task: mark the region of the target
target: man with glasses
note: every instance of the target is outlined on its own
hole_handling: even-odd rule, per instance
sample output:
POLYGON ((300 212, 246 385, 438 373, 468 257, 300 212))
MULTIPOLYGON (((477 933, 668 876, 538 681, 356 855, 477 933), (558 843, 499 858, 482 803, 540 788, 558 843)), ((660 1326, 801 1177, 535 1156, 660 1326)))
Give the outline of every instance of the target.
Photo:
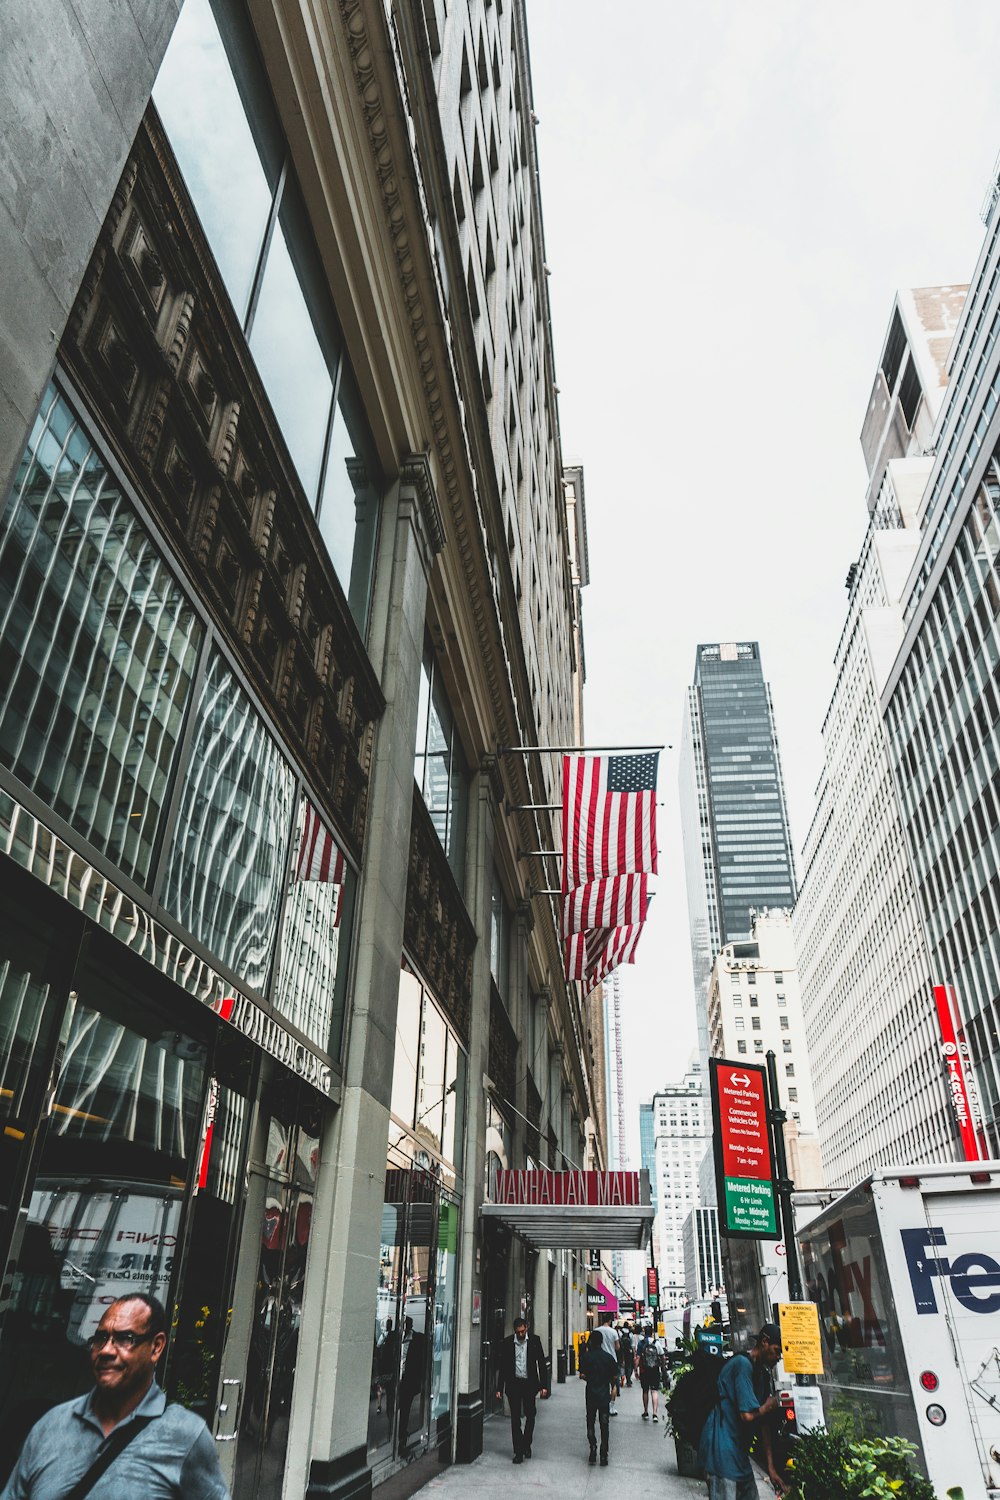
POLYGON ((95 1383, 89 1394, 53 1408, 33 1426, 0 1500, 118 1500, 126 1494, 148 1500, 229 1500, 212 1437, 202 1419, 181 1406, 168 1404, 163 1390, 155 1383, 154 1373, 166 1347, 167 1320, 163 1307, 155 1298, 136 1292, 108 1305, 90 1342, 90 1357, 95 1383))

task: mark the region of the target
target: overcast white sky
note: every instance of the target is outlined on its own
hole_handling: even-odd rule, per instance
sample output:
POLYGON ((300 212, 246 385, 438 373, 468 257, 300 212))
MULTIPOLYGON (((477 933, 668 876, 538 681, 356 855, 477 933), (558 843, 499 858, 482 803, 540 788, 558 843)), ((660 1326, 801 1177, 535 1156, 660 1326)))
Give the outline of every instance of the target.
MULTIPOLYGON (((773 693, 797 855, 807 832, 821 760, 820 724, 833 686, 832 657, 846 611, 845 575, 864 537, 866 476, 858 440, 896 287, 968 282, 984 235, 978 214, 1000 143, 1000 11, 994 1, 848 0, 821 6, 802 0, 705 0, 683 5, 654 0, 527 0, 564 460, 584 464, 592 583, 584 596, 587 738, 594 744, 677 742, 697 642, 757 638, 773 693)), ((675 749, 660 761, 660 879, 635 966, 621 970, 630 1133, 637 1139, 637 1102, 682 1073, 695 1036, 686 899, 682 877, 675 749)))

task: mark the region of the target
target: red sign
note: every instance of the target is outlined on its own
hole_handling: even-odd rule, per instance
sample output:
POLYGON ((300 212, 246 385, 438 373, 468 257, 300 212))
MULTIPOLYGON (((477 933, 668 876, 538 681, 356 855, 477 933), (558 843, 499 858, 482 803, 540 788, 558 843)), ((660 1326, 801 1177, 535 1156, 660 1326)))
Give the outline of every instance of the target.
POLYGON ((652 1298, 658 1295, 658 1271, 656 1267, 649 1265, 646 1269, 647 1293, 647 1298, 652 1298))
POLYGON ((763 1069, 720 1063, 717 1072, 719 1117, 724 1175, 741 1179, 770 1180, 773 1176, 770 1152, 763 1069))
POLYGON ((942 1051, 953 1108, 959 1130, 965 1161, 975 1161, 988 1158, 988 1151, 980 1151, 979 1133, 982 1127, 982 1118, 977 1090, 972 1070, 970 1053, 958 1015, 954 989, 950 986, 934 986, 934 995, 938 1016, 942 1042, 942 1051))
POLYGON ((494 1201, 498 1204, 568 1206, 627 1206, 640 1204, 639 1173, 626 1171, 595 1172, 589 1171, 516 1170, 500 1169, 496 1174, 494 1201))

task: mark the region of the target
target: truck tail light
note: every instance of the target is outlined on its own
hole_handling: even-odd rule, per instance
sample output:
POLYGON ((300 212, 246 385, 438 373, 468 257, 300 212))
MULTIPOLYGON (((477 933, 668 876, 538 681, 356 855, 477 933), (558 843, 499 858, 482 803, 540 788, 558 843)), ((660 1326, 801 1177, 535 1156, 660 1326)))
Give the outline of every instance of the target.
POLYGON ((929 1422, 936 1427, 942 1427, 946 1420, 946 1414, 944 1408, 939 1404, 933 1403, 926 1408, 926 1415, 929 1422))
POLYGON ((979 1171, 970 1174, 970 1181, 974 1184, 981 1185, 990 1183, 991 1179, 991 1175, 989 1172, 979 1171))
POLYGON ((920 1184, 920 1177, 916 1175, 909 1175, 905 1176, 901 1176, 898 1180, 901 1188, 919 1188, 920 1184))
POLYGON ((924 1370, 919 1377, 922 1388, 929 1393, 935 1392, 939 1386, 939 1379, 934 1371, 924 1370))

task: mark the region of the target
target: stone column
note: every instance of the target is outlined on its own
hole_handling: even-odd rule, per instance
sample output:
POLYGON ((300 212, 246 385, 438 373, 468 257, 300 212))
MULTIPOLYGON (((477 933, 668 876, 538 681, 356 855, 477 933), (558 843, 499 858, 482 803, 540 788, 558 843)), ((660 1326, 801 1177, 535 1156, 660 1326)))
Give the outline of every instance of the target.
POLYGON ((354 934, 355 963, 341 1107, 324 1135, 311 1237, 312 1249, 305 1290, 287 1464, 286 1492, 314 1497, 355 1497, 371 1492, 367 1453, 369 1385, 395 1041, 413 791, 413 765, 428 576, 443 537, 428 462, 422 455, 409 459, 384 503, 373 627, 373 658, 378 662, 386 706, 378 731, 371 782, 371 800, 354 934))
MULTIPOLYGON (((466 900, 478 937, 474 959, 466 1100, 466 1129, 463 1163, 464 1196, 459 1261, 458 1323, 456 1337, 457 1400, 455 1457, 458 1462, 471 1462, 482 1453, 484 1405, 480 1381, 483 1323, 471 1323, 473 1295, 482 1291, 481 1265, 482 1247, 479 1209, 484 1189, 486 1098, 483 1080, 488 1071, 491 980, 489 942, 490 912, 496 811, 502 794, 495 761, 491 756, 483 762, 471 788, 466 866, 466 900)), ((488 1317, 488 1310, 481 1306, 481 1319, 488 1317)))

